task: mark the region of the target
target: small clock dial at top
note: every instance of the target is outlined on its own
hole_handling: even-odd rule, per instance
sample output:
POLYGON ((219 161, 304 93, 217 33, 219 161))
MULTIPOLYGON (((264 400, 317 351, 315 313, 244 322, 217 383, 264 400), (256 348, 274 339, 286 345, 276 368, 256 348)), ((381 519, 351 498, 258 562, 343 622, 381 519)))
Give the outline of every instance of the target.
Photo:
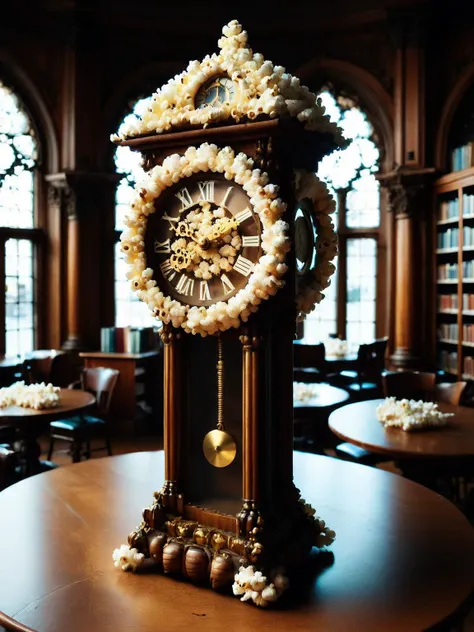
POLYGON ((155 213, 149 217, 145 239, 147 265, 153 269, 155 278, 162 292, 186 305, 206 307, 219 301, 227 301, 246 285, 253 270, 261 255, 260 221, 254 212, 249 198, 241 186, 231 180, 212 174, 203 174, 184 179, 160 196, 155 213))
POLYGON ((195 98, 195 107, 200 108, 208 106, 218 106, 227 103, 231 103, 236 95, 236 87, 234 83, 229 77, 222 76, 212 78, 203 84, 198 91, 195 98))

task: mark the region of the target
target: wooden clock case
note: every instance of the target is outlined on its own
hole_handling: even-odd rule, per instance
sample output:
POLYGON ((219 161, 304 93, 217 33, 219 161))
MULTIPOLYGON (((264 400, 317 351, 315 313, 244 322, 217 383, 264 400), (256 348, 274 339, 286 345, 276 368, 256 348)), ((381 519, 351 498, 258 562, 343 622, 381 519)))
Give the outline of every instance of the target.
MULTIPOLYGON (((229 467, 215 469, 203 458, 202 443, 203 436, 216 425, 216 336, 201 338, 165 324, 161 334, 164 350, 164 428, 165 482, 150 506, 144 510, 142 522, 129 536, 129 544, 162 565, 165 572, 179 573, 196 582, 210 582, 217 589, 229 586, 238 567, 249 562, 262 571, 284 566, 287 570, 306 562, 315 538, 314 523, 305 512, 293 482, 293 342, 296 328, 295 291, 295 255, 293 246, 287 257, 288 270, 284 286, 239 328, 222 333, 225 366, 224 407, 225 426, 237 443, 237 457, 229 467)), ((291 244, 296 203, 294 193, 294 174, 296 169, 316 171, 319 160, 334 149, 332 137, 312 131, 308 133, 296 119, 282 118, 248 123, 196 129, 134 138, 118 142, 142 153, 144 170, 150 169, 171 153, 183 153, 188 147, 207 142, 223 147, 229 145, 236 153, 243 152, 254 159, 255 167, 267 172, 272 183, 280 185, 279 196, 288 204, 284 219, 290 227, 291 244)))

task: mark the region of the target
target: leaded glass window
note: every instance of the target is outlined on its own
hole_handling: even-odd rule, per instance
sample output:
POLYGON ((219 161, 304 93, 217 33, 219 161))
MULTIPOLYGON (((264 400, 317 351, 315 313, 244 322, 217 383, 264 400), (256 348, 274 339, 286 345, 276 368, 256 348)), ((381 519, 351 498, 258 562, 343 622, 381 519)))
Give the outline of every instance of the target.
POLYGON ((351 141, 345 149, 336 151, 321 160, 317 174, 332 190, 337 202, 337 213, 335 220, 339 237, 339 255, 335 262, 337 270, 329 289, 325 291, 325 298, 307 318, 304 331, 304 340, 309 343, 323 341, 331 336, 338 336, 347 340, 355 346, 359 343, 373 341, 376 336, 376 308, 377 268, 381 217, 380 210, 380 187, 375 175, 379 169, 380 153, 374 129, 366 114, 359 106, 356 99, 336 91, 330 86, 323 89, 319 95, 331 119, 343 129, 345 137, 351 141))
POLYGON ((4 315, 4 334, 0 340, 1 351, 7 355, 21 355, 34 349, 36 326, 36 240, 35 185, 36 171, 38 164, 38 142, 36 132, 31 119, 18 95, 11 88, 0 80, 0 256, 4 258, 4 278, 0 280, 4 285, 3 299, 5 304, 4 315))
MULTIPOLYGON (((115 323, 117 327, 131 326, 136 327, 157 326, 157 321, 152 316, 148 308, 136 295, 130 288, 130 283, 126 277, 126 265, 118 242, 115 249, 115 323)), ((143 172, 140 166, 141 156, 138 152, 133 152, 129 147, 117 147, 114 157, 116 171, 123 176, 118 183, 116 191, 115 218, 115 228, 118 239, 124 228, 123 220, 128 211, 134 191, 134 185, 143 172)), ((131 119, 136 119, 144 113, 151 99, 150 97, 138 100, 130 113, 126 115, 121 124, 123 126, 129 123, 131 119)))

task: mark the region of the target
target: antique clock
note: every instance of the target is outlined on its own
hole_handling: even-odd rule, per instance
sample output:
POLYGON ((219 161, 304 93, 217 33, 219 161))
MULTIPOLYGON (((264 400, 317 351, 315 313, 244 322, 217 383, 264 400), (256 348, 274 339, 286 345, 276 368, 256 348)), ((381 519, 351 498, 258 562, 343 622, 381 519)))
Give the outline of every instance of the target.
POLYGON ((297 80, 247 48, 246 34, 235 20, 223 28, 219 54, 190 64, 185 72, 155 93, 148 112, 116 142, 143 154, 144 177, 137 185, 122 241, 133 289, 163 324, 161 335, 164 352, 164 428, 165 480, 125 546, 115 552, 116 565, 133 570, 144 557, 153 560, 167 573, 176 573, 219 590, 232 587, 235 594, 263 606, 277 598, 287 583, 276 569, 285 568, 287 573, 305 562, 313 545, 331 542, 333 535, 303 501, 293 483, 292 462, 293 438, 293 342, 298 309, 294 280, 313 266, 315 242, 301 223, 296 172, 314 173, 320 158, 342 142, 339 129, 329 122, 320 103, 297 80))

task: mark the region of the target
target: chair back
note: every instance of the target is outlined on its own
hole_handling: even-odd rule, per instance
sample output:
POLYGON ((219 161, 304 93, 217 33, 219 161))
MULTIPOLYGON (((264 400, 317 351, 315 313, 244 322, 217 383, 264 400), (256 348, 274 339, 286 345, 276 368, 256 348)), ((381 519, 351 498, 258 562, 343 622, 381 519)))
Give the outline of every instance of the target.
POLYGON ((456 406, 458 406, 463 395, 467 382, 461 381, 451 383, 440 383, 436 385, 436 401, 441 402, 447 403, 456 406))
POLYGON ((357 367, 358 379, 360 383, 365 380, 369 382, 373 382, 380 387, 382 374, 385 368, 385 356, 388 340, 387 336, 384 338, 378 339, 371 343, 360 344, 357 357, 357 367))
POLYGON ((91 393, 96 397, 96 408, 100 417, 107 419, 109 413, 111 398, 119 376, 119 370, 103 367, 97 367, 95 368, 86 368, 82 370, 81 377, 81 381, 82 389, 91 393))
POLYGON ((0 445, 0 491, 14 482, 15 482, 15 468, 17 461, 17 456, 15 452, 7 446, 0 445))
POLYGON ((436 374, 428 372, 418 372, 403 371, 387 373, 382 376, 382 384, 385 397, 395 397, 399 399, 411 399, 429 401, 433 401, 436 396, 435 384, 436 382, 436 374))
POLYGON ((311 368, 315 369, 324 377, 326 373, 325 347, 324 343, 314 344, 310 345, 297 343, 293 345, 294 355, 294 360, 293 365, 296 373, 298 369, 311 368))
POLYGON ((30 353, 23 363, 23 368, 22 372, 24 381, 28 384, 39 383, 43 382, 48 383, 52 381, 52 375, 55 370, 55 366, 61 358, 65 355, 64 352, 53 350, 38 350, 30 353))

